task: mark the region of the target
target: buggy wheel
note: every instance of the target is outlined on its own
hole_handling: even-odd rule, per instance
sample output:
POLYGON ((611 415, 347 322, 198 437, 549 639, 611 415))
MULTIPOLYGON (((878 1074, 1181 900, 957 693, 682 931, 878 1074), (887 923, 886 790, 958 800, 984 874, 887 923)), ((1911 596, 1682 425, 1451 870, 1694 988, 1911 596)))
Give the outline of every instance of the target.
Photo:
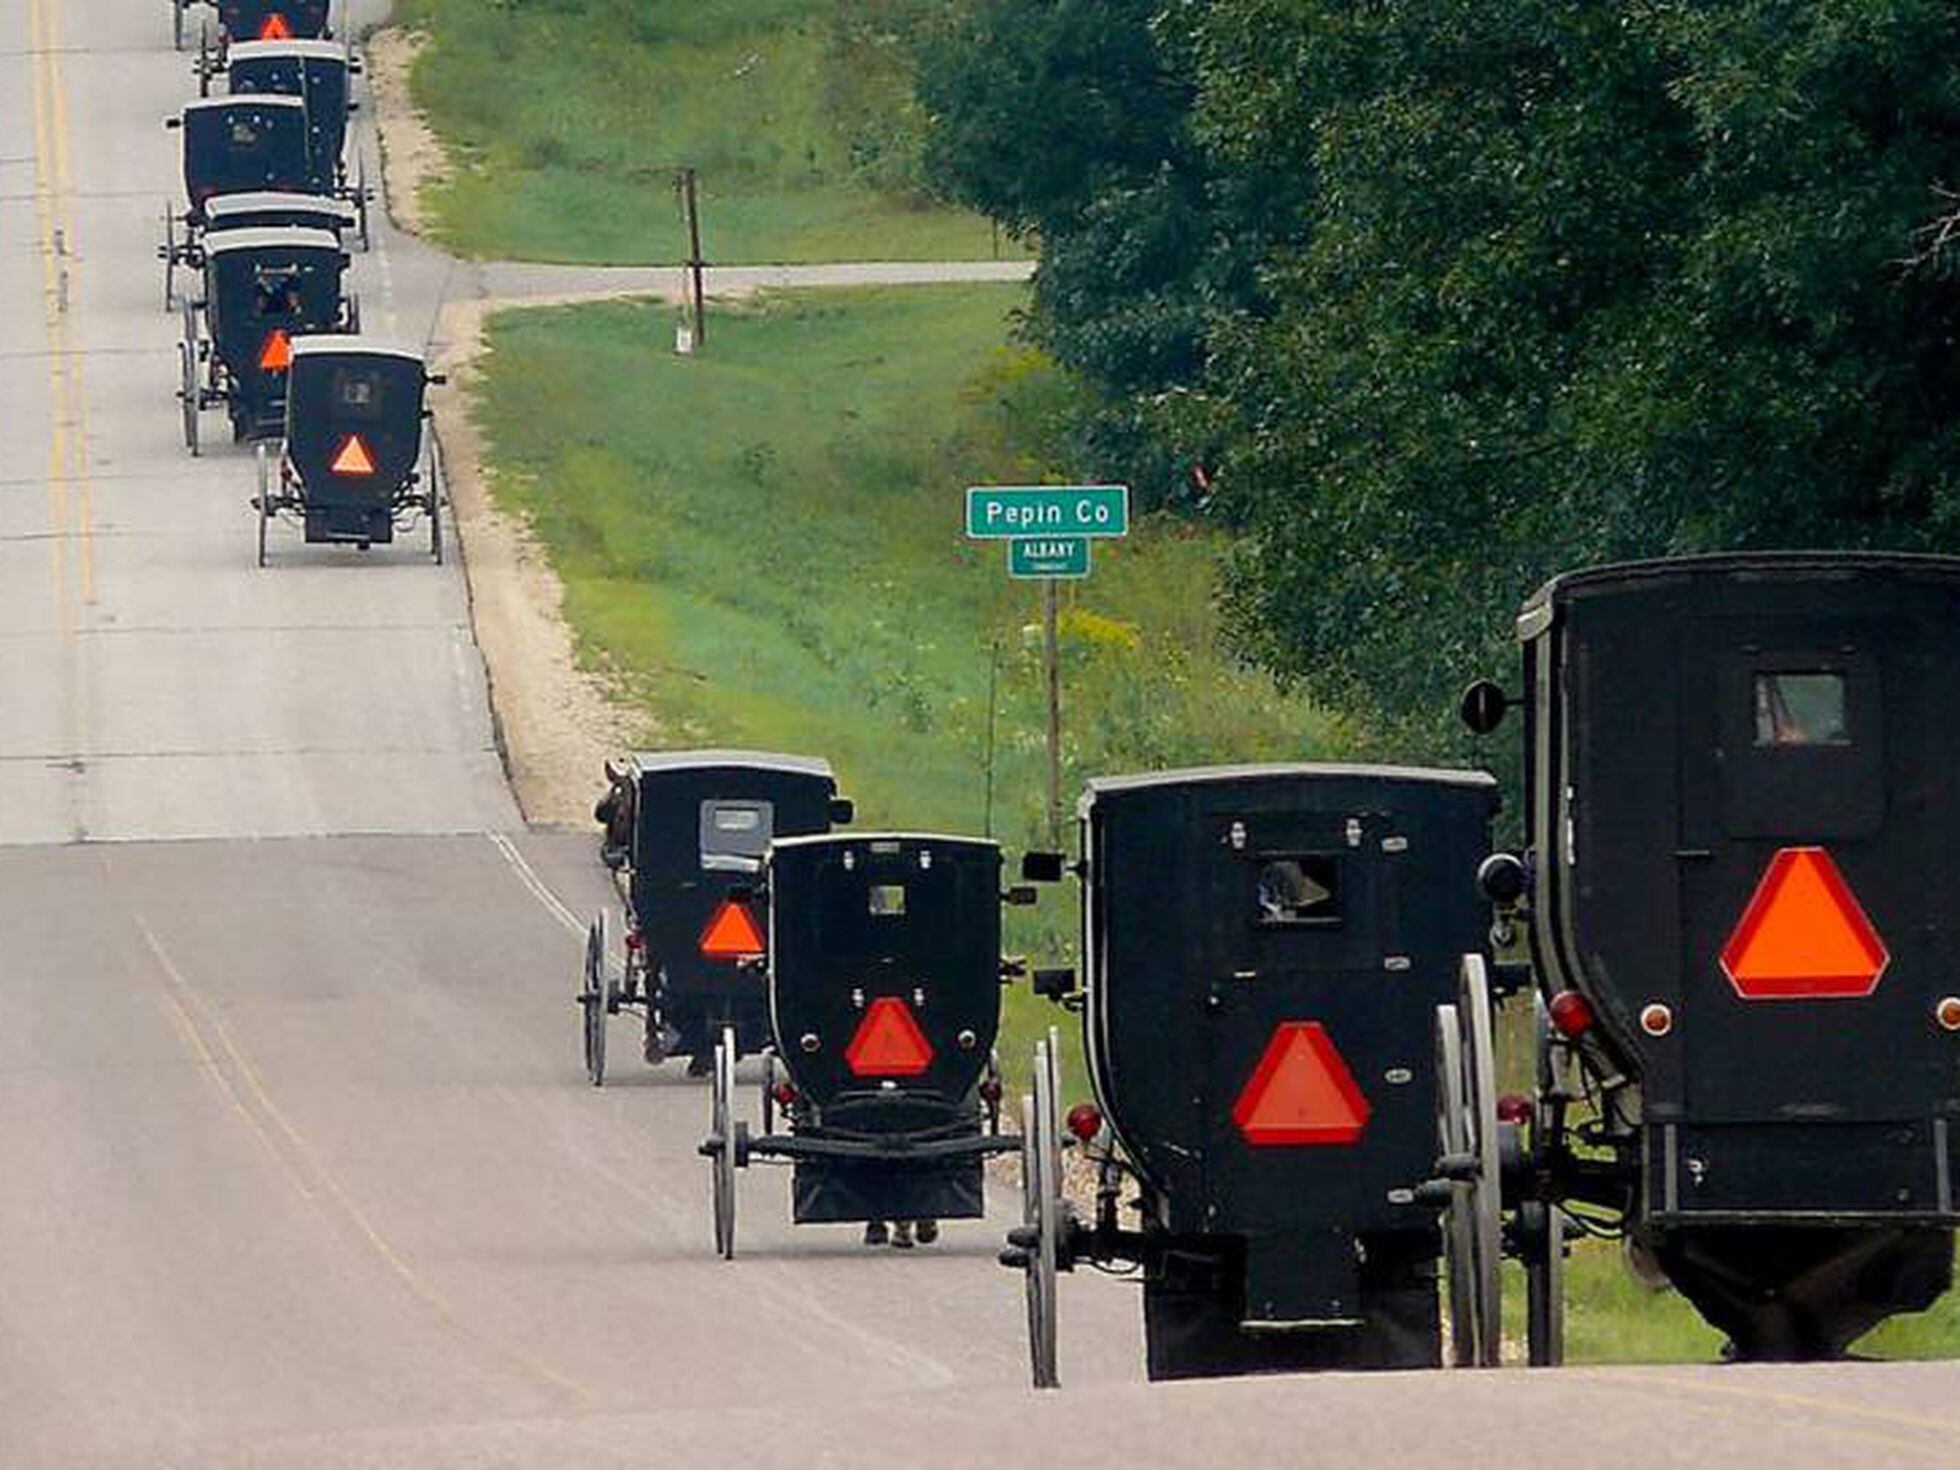
POLYGON ((351 335, 359 335, 361 331, 361 307, 358 293, 349 292, 347 297, 345 318, 346 322, 345 331, 351 335))
POLYGON ((588 1079, 595 1088, 604 1085, 607 1003, 604 972, 605 958, 605 939, 604 920, 602 914, 589 926, 585 945, 582 984, 578 999, 583 1012, 583 1058, 588 1079))
POLYGON ((256 459, 257 492, 254 502, 257 509, 257 565, 263 569, 267 564, 267 548, 268 530, 271 513, 270 507, 269 458, 267 446, 263 443, 257 446, 256 459))
POLYGON ((772 1134, 775 1130, 776 1102, 774 1092, 779 1074, 779 1066, 773 1048, 765 1048, 763 1055, 763 1077, 761 1093, 761 1127, 764 1135, 772 1134))
POLYGON ((363 253, 372 249, 370 225, 369 191, 365 181, 365 153, 357 153, 357 161, 354 197, 357 219, 357 229, 363 253))
POLYGON ((160 253, 163 263, 163 305, 166 313, 175 307, 174 276, 177 256, 176 217, 170 204, 166 202, 163 208, 163 244, 160 253))
POLYGON ((1052 1027, 1046 1039, 1036 1045, 1031 1093, 1023 1103, 1023 1170, 1025 1263, 1024 1272, 1032 1383, 1035 1388, 1058 1388, 1058 1321, 1057 1276, 1063 1204, 1060 1191, 1061 1169, 1058 1105, 1058 1039, 1052 1027))
MULTIPOLYGON (((1469 1185, 1452 1177, 1449 1181, 1449 1202, 1443 1218, 1445 1269, 1450 1316, 1449 1365, 1456 1367, 1476 1366, 1477 1312, 1474 1235, 1466 1198, 1469 1185)), ((1437 1141, 1442 1161, 1462 1159, 1469 1153, 1463 1089, 1462 1034, 1455 1004, 1438 1005, 1435 1016, 1435 1054, 1437 1075, 1437 1141)))
POLYGON ((178 392, 182 408, 182 426, 185 445, 192 456, 199 455, 198 419, 199 392, 194 345, 187 341, 179 341, 180 385, 178 392))
POLYGON ((732 1028, 724 1028, 715 1043, 713 1061, 712 1139, 715 1146, 711 1153, 713 1222, 716 1253, 724 1260, 733 1260, 735 1245, 737 1142, 734 1102, 736 1039, 732 1028))
POLYGON ((425 507, 430 527, 430 554, 438 567, 444 563, 441 510, 444 488, 439 441, 430 433, 429 486, 425 507))
POLYGON ((1501 1362, 1501 1166, 1492 1009, 1485 963, 1481 955, 1465 955, 1459 975, 1459 1022, 1463 1026, 1465 1083, 1464 1092, 1470 1151, 1476 1158, 1476 1172, 1471 1182, 1470 1207, 1474 1234, 1478 1300, 1478 1366, 1496 1367, 1501 1362))
POLYGON ((173 49, 179 51, 184 49, 186 11, 189 0, 172 0, 173 18, 173 49))
MULTIPOLYGON (((1563 1311, 1564 1215, 1556 1203, 1532 1200, 1521 1209, 1519 1219, 1525 1252, 1527 1362, 1532 1366, 1560 1366, 1563 1362, 1563 1311)), ((1541 1153, 1553 1144, 1552 1134, 1562 1114, 1554 1101, 1564 1098, 1564 1065, 1542 994, 1533 994, 1538 1090, 1532 1128, 1532 1151, 1541 1153)))

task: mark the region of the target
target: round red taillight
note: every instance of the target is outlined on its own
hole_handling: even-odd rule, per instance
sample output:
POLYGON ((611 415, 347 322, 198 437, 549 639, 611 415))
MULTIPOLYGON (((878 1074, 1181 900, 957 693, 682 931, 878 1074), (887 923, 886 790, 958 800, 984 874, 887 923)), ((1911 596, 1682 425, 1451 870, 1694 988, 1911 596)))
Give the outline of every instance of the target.
POLYGON ((1066 1116, 1065 1125, 1070 1133, 1084 1143, 1091 1141, 1101 1132, 1103 1120, 1100 1112, 1094 1103, 1084 1102, 1071 1107, 1066 1116))
POLYGON ((1499 1098, 1496 1105, 1496 1115, 1501 1122, 1520 1126, 1530 1121, 1534 1113, 1534 1106, 1531 1099, 1525 1096, 1516 1094, 1506 1094, 1499 1098))
POLYGON ((1551 998, 1547 1008, 1552 1025, 1566 1038, 1578 1038, 1593 1027, 1596 1017, 1590 1002, 1578 991, 1563 991, 1551 998))
POLYGON ((1960 997, 1948 996, 1937 1001, 1935 1008, 1935 1020, 1940 1027, 1948 1031, 1960 1031, 1960 997))
POLYGON ((794 1104, 798 1095, 797 1090, 793 1084, 786 1080, 779 1080, 773 1085, 772 1094, 778 1106, 788 1108, 794 1104))
POLYGON ((1001 1083, 998 1079, 990 1077, 982 1081, 979 1087, 979 1094, 985 1102, 992 1104, 1000 1102, 1003 1096, 1003 1088, 1001 1083))
POLYGON ((1659 1002, 1651 1002, 1640 1011, 1639 1020, 1642 1030, 1651 1036, 1658 1038, 1666 1036, 1671 1032, 1674 1022, 1673 1013, 1667 1005, 1659 1002))

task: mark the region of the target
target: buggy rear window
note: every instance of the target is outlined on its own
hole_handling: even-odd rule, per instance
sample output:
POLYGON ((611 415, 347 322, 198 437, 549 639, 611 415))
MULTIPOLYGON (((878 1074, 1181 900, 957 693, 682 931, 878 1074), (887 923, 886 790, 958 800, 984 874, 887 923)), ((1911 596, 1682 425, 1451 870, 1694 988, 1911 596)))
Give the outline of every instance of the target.
POLYGON ((1842 746, 1851 744, 1847 717, 1846 680, 1844 674, 1827 671, 1758 672, 1754 677, 1754 743, 1760 747, 1842 746))
POLYGON ((701 802, 699 814, 699 848, 702 868, 710 870, 757 871, 773 834, 773 804, 766 801, 730 801, 710 799, 701 802))
POLYGON ((1330 854, 1306 853, 1264 856, 1259 859, 1255 889, 1255 924, 1267 928, 1322 927, 1338 924, 1340 917, 1340 859, 1330 854))
POLYGON ((902 917, 906 912, 906 888, 899 884, 872 884, 868 890, 868 912, 874 917, 902 917))
POLYGON ((384 416, 387 397, 385 373, 381 369, 348 366, 335 369, 331 384, 331 403, 336 417, 367 422, 380 421, 384 416))

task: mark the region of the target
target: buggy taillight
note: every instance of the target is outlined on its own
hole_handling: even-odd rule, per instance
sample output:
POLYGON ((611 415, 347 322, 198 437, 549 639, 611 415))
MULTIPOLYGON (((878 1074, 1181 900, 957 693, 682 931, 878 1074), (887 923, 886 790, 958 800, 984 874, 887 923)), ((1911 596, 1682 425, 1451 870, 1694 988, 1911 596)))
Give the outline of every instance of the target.
POLYGON ((1548 1016, 1555 1029, 1563 1036, 1569 1039, 1577 1038, 1591 1029, 1596 1021, 1595 1012, 1586 997, 1577 991, 1567 990, 1559 993, 1550 1000, 1547 1007, 1548 1016))
POLYGON ((778 1106, 787 1109, 797 1101, 798 1093, 795 1085, 787 1080, 777 1080, 771 1089, 772 1095, 778 1106))
POLYGON ((1099 1109, 1094 1103, 1085 1101, 1072 1106, 1065 1117, 1065 1124, 1069 1132, 1084 1144, 1091 1141, 1102 1131, 1103 1119, 1099 1109))

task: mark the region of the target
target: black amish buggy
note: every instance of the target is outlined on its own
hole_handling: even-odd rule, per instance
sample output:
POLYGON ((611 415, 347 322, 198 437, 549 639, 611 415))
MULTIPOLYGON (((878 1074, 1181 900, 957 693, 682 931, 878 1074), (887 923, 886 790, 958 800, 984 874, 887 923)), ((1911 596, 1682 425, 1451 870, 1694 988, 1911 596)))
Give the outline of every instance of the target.
POLYGON ((443 494, 440 458, 433 435, 423 435, 425 387, 441 381, 415 352, 358 336, 293 337, 287 385, 284 445, 279 454, 275 487, 266 450, 260 449, 257 496, 259 565, 267 564, 267 530, 274 516, 292 516, 302 523, 306 543, 352 545, 362 549, 392 542, 396 531, 427 520, 430 554, 439 565, 443 559, 440 516, 443 494))
POLYGON ((704 1075, 725 1028, 733 1030, 738 1054, 761 1050, 769 1037, 766 986, 756 961, 764 954, 767 913, 756 888, 768 844, 786 837, 826 833, 852 815, 827 761, 758 750, 687 750, 638 754, 607 768, 609 788, 594 814, 606 827, 605 854, 624 897, 624 972, 617 983, 607 975, 604 915, 592 921, 579 993, 586 1072, 594 1087, 603 1085, 606 1073, 606 1018, 628 1008, 644 1014, 643 1056, 655 1066, 674 1054, 690 1056, 692 1075, 704 1075))
POLYGON ((371 200, 363 159, 351 178, 344 161, 349 118, 352 111, 351 82, 360 65, 347 44, 319 40, 257 41, 231 45, 222 55, 211 54, 199 59, 200 91, 208 93, 212 76, 225 74, 230 96, 269 95, 297 97, 306 107, 312 170, 316 184, 324 181, 353 206, 363 249, 369 242, 368 207, 371 200))
POLYGON ((199 99, 186 105, 181 115, 167 120, 165 125, 183 132, 183 178, 189 207, 180 213, 167 203, 163 211, 163 238, 157 253, 164 262, 165 309, 173 305, 173 279, 176 266, 193 263, 206 225, 206 203, 218 195, 265 191, 312 194, 332 193, 332 176, 320 177, 314 167, 305 104, 296 98, 272 96, 199 99))
POLYGON ((181 264, 201 273, 204 267, 203 242, 226 231, 272 229, 291 227, 330 232, 343 241, 356 224, 356 209, 350 201, 332 195, 271 191, 244 191, 208 197, 202 208, 202 226, 196 236, 177 242, 174 235, 176 221, 166 217, 166 229, 173 234, 159 254, 164 261, 164 296, 167 309, 175 304, 175 269, 181 264))
POLYGON ((314 229, 231 230, 208 237, 202 249, 204 292, 202 301, 187 297, 184 303, 179 387, 186 447, 199 453, 199 414, 203 408, 222 404, 228 412, 234 441, 279 436, 285 425, 287 379, 293 339, 302 335, 359 331, 359 301, 342 290, 347 257, 336 235, 314 229))
POLYGON ((767 967, 772 1043, 763 1063, 760 1133, 735 1117, 735 1037, 726 1029, 715 1047, 711 1134, 699 1148, 711 1165, 715 1244, 723 1259, 734 1254, 737 1171, 757 1158, 792 1162, 795 1223, 863 1223, 867 1244, 932 1243, 943 1219, 979 1217, 984 1211, 983 1158, 1019 1147, 999 1132, 1000 1079, 994 1051, 1003 979, 1012 969, 1000 956, 1001 903, 1033 901, 1032 889, 1000 892, 1001 855, 991 840, 917 834, 790 837, 770 844, 762 880, 769 899, 767 967))
MULTIPOLYGON (((1070 970, 1036 972, 1035 990, 1080 1011, 1095 1100, 1070 1109, 1065 1130, 1098 1167, 1095 1218, 1083 1221, 1061 1197, 1062 1122, 1053 1034, 1038 1049, 1024 1129, 1025 1218, 1001 1259, 1025 1272, 1034 1383, 1053 1387, 1058 1376, 1055 1274, 1078 1266, 1133 1268, 1142 1281, 1147 1370, 1153 1379, 1297 1370, 1425 1367, 1440 1361, 1438 1202, 1422 1192, 1436 1160, 1436 1084, 1430 1040, 1435 1005, 1454 994, 1460 963, 1486 946, 1491 913, 1473 882, 1498 804, 1496 781, 1485 773, 1344 765, 1270 765, 1203 768, 1091 781, 1079 805, 1083 987, 1070 970)), ((1030 853, 1024 877, 1060 877, 1060 856, 1030 853)))
MULTIPOLYGON (((1515 1211, 1563 1206, 1590 1228, 1625 1234, 1637 1260, 1676 1286, 1744 1359, 1832 1358, 1885 1317, 1928 1308, 1951 1284, 1960 1101, 1960 984, 1952 954, 1960 897, 1950 853, 1960 822, 1960 770, 1950 733, 1960 724, 1960 559, 1860 553, 1772 553, 1711 556, 1584 570, 1553 579, 1521 611, 1528 852, 1493 862, 1491 889, 1526 914, 1541 1011, 1541 1089, 1528 1141, 1499 1137, 1514 1166, 1459 1171, 1469 1195, 1502 1197, 1515 1211)), ((1486 683, 1466 695, 1465 719, 1490 730, 1508 701, 1486 683)))
MULTIPOLYGON (((330 36, 332 0, 171 0, 173 15, 173 43, 179 51, 185 47, 189 8, 194 4, 209 3, 216 9, 218 22, 217 45, 249 41, 323 39, 330 36)), ((199 44, 209 49, 214 40, 206 33, 199 44)))

